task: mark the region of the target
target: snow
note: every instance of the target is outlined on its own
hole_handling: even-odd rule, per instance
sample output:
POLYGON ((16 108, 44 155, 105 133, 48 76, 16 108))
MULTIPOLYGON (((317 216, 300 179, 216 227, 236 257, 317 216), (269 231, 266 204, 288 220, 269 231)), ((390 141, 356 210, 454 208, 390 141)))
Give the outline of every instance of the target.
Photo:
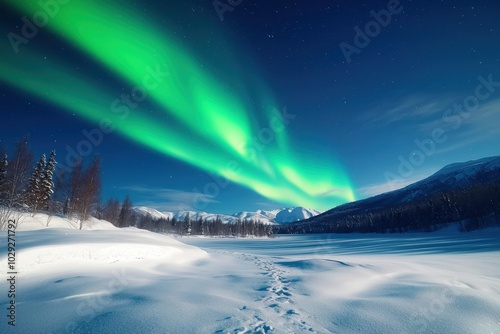
POLYGON ((238 218, 242 220, 246 219, 249 220, 251 219, 271 224, 274 224, 276 215, 282 210, 279 209, 275 209, 277 210, 264 211, 266 210, 258 210, 253 212, 249 211, 245 211, 234 213, 233 216, 238 218))
POLYGON ((136 206, 138 207, 133 207, 133 210, 138 213, 144 215, 148 215, 155 219, 170 219, 172 218, 169 214, 163 213, 156 209, 148 207, 142 206, 136 206))
POLYGON ((460 163, 456 163, 448 165, 436 172, 433 176, 448 176, 448 174, 455 174, 460 175, 460 178, 466 178, 466 175, 473 175, 478 173, 478 171, 483 170, 489 171, 500 168, 500 156, 496 156, 494 157, 489 157, 460 163))
POLYGON ((320 212, 315 210, 303 208, 304 207, 297 207, 290 209, 284 209, 277 213, 275 219, 276 223, 286 223, 298 221, 310 218, 320 214, 320 212))
MULTIPOLYGON (((200 219, 208 221, 214 221, 218 218, 222 220, 223 223, 232 223, 236 221, 238 217, 230 215, 210 213, 199 211, 185 210, 169 212, 161 212, 153 208, 146 207, 142 206, 138 206, 133 208, 135 212, 140 213, 138 214, 148 215, 156 219, 172 219, 174 218, 179 221, 183 221, 188 214, 191 220, 196 220, 200 219)), ((268 223, 267 219, 262 221, 268 223)))
POLYGON ((214 221, 218 216, 222 221, 224 223, 235 223, 238 219, 243 220, 249 220, 260 221, 266 224, 277 224, 293 222, 310 218, 320 214, 320 212, 313 209, 309 209, 301 207, 290 208, 286 208, 271 210, 244 211, 235 213, 231 215, 210 213, 205 212, 189 211, 161 212, 153 208, 142 206, 134 207, 134 209, 137 213, 150 216, 156 219, 170 219, 175 218, 178 220, 184 220, 185 216, 189 214, 189 217, 194 220, 201 219, 209 221, 214 221))
POLYGON ((409 189, 417 187, 421 187, 424 185, 429 185, 438 182, 444 184, 452 184, 456 185, 461 183, 466 184, 472 180, 476 176, 482 172, 489 172, 500 169, 500 156, 496 156, 494 157, 489 157, 460 163, 456 163, 448 165, 439 170, 428 178, 407 187, 409 189))
MULTIPOLYGON (((23 214, 15 213, 14 217, 18 223, 17 230, 21 231, 36 230, 44 228, 52 228, 79 229, 80 225, 79 221, 56 215, 57 216, 48 216, 47 214, 41 213, 23 214)), ((110 223, 106 221, 97 219, 91 216, 90 219, 86 220, 82 225, 82 230, 116 230, 116 228, 110 223)))
MULTIPOLYGON (((500 229, 462 233, 450 229, 429 234, 379 235, 373 234, 280 236, 274 239, 174 238, 133 228, 117 229, 108 223, 94 219, 85 223, 85 230, 78 230, 76 222, 55 216, 45 229, 46 216, 38 214, 34 217, 25 217, 16 232, 17 264, 16 328, 8 327, 6 317, 8 283, 5 278, 0 281, 0 308, 4 310, 0 324, 0 333, 361 333, 500 333, 500 229)), ((2 246, 0 254, 0 276, 7 277, 7 250, 2 246)), ((7 240, 6 232, 0 232, 1 245, 7 240)))

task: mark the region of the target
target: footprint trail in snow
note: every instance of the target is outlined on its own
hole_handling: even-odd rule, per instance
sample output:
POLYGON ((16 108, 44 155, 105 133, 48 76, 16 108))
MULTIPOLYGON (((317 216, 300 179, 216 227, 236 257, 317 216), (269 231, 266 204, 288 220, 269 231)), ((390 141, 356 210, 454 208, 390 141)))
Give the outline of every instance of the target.
POLYGON ((273 261, 249 254, 243 254, 221 251, 217 252, 235 255, 246 261, 251 262, 259 269, 261 275, 267 279, 263 285, 255 290, 263 294, 256 301, 257 305, 254 307, 247 305, 242 306, 235 315, 222 320, 237 320, 242 325, 231 328, 226 328, 216 331, 216 333, 243 333, 247 334, 254 333, 317 333, 319 332, 309 325, 305 318, 293 299, 293 289, 291 286, 291 280, 287 277, 288 273, 277 266, 273 261))

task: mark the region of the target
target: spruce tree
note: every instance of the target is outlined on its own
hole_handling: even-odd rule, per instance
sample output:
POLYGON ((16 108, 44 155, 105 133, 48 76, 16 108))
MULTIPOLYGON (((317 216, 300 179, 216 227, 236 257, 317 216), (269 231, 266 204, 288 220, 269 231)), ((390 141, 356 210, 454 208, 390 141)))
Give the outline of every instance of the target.
POLYGON ((266 236, 268 237, 272 237, 273 235, 273 226, 271 224, 267 224, 266 227, 266 236))
POLYGON ((204 235, 205 233, 205 224, 204 220, 200 216, 198 224, 199 228, 199 234, 204 235))
POLYGON ((69 215, 70 213, 70 199, 71 198, 67 197, 64 204, 63 209, 63 214, 65 215, 69 215))
POLYGON ((0 161, 0 184, 1 184, 5 181, 7 169, 8 163, 7 153, 6 155, 5 153, 0 161))
POLYGON ((192 230, 191 225, 191 221, 190 216, 188 211, 184 219, 184 224, 183 229, 184 227, 183 234, 187 235, 191 235, 192 230))
POLYGON ((7 173, 8 159, 7 154, 4 154, 1 160, 0 161, 0 205, 4 204, 5 199, 6 200, 8 188, 7 185, 7 173))
POLYGON ((131 225, 132 209, 132 204, 128 195, 127 195, 122 205, 119 216, 118 223, 119 227, 127 227, 131 225))
POLYGON ((52 150, 47 163, 43 172, 43 178, 41 182, 41 188, 40 209, 48 209, 49 203, 50 198, 54 192, 53 174, 55 170, 56 166, 55 154, 55 150, 52 150))
POLYGON ((44 172, 46 165, 46 159, 45 154, 43 154, 38 162, 32 175, 28 181, 28 187, 25 194, 25 204, 30 208, 35 210, 39 209, 40 205, 43 200, 42 184, 44 181, 44 172))
POLYGON ((110 198, 107 203, 104 209, 104 214, 103 218, 109 222, 116 226, 119 226, 120 206, 119 201, 115 199, 110 198))

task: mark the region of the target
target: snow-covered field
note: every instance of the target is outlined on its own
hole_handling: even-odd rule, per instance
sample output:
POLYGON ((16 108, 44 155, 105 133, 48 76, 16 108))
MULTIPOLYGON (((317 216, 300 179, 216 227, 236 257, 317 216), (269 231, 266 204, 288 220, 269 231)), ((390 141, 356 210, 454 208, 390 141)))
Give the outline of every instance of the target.
POLYGON ((34 218, 26 217, 16 232, 16 327, 7 325, 9 278, 7 263, 7 232, 0 232, 0 298, 1 312, 0 333, 333 333, 500 333, 500 229, 463 234, 449 231, 426 234, 387 235, 325 235, 283 236, 273 239, 245 239, 173 238, 131 228, 118 230, 104 221, 91 220, 82 231, 76 229, 78 224, 55 217, 45 229, 43 214, 34 218))

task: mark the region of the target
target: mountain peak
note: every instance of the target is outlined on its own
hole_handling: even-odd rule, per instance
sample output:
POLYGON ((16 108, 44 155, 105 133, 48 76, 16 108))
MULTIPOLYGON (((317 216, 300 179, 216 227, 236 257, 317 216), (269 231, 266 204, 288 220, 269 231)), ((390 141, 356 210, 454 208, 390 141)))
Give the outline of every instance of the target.
POLYGON ((269 224, 277 224, 288 223, 308 219, 321 213, 315 210, 299 207, 286 208, 271 210, 257 210, 253 212, 247 211, 238 212, 231 215, 209 213, 205 212, 187 211, 161 212, 157 209, 141 206, 137 207, 134 207, 134 211, 142 215, 148 215, 156 219, 170 219, 174 218, 178 220, 183 220, 188 213, 191 219, 201 219, 211 221, 215 220, 218 216, 224 223, 232 223, 238 220, 254 220, 269 224))
MULTIPOLYGON (((338 206, 316 217, 285 227, 284 230, 291 231, 302 231, 306 228, 308 232, 315 232, 352 231, 356 229, 364 231, 372 231, 377 229, 373 222, 377 213, 383 224, 390 222, 405 224, 409 222, 430 207, 436 208, 440 205, 445 194, 449 196, 465 196, 465 202, 469 202, 468 193, 486 191, 484 185, 495 186, 500 183, 500 155, 476 160, 447 165, 429 177, 400 189, 377 195, 372 197, 338 206), (402 219, 398 218, 406 212, 411 212, 415 209, 415 215, 402 219)), ((430 216, 426 216, 428 221, 437 214, 431 212, 430 216)), ((490 201, 483 202, 484 205, 494 203, 490 201)), ((448 213, 446 220, 454 216, 448 213)), ((453 212, 461 212, 457 209, 453 212)))

